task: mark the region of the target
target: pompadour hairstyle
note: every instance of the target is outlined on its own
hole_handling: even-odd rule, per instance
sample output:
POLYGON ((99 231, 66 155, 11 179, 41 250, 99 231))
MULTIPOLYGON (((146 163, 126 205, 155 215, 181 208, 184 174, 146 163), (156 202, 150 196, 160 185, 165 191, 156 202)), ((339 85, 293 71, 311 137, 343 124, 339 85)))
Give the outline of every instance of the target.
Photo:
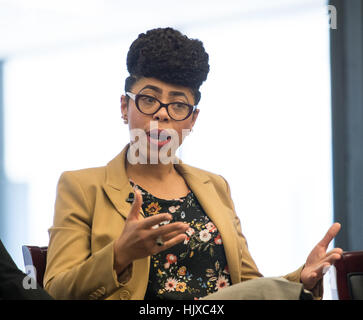
POLYGON ((127 57, 127 68, 130 74, 125 83, 125 90, 129 91, 134 83, 141 77, 152 77, 167 83, 189 87, 192 91, 197 105, 201 97, 199 89, 201 85, 207 78, 209 70, 209 57, 205 50, 202 41, 195 39, 191 39, 174 29, 169 28, 159 28, 150 30, 145 33, 141 33, 138 37, 131 45, 127 57))

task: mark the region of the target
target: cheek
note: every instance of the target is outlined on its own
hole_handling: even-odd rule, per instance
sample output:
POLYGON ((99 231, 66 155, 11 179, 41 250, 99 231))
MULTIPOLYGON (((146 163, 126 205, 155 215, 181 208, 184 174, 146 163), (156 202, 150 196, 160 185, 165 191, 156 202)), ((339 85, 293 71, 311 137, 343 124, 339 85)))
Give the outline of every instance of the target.
POLYGON ((128 114, 129 129, 134 129, 138 128, 142 129, 145 127, 145 123, 148 121, 145 119, 144 120, 144 116, 138 112, 135 112, 135 110, 129 109, 128 114))
POLYGON ((184 125, 174 129, 176 130, 179 140, 179 144, 181 144, 185 138, 189 135, 191 131, 190 126, 186 126, 184 125))

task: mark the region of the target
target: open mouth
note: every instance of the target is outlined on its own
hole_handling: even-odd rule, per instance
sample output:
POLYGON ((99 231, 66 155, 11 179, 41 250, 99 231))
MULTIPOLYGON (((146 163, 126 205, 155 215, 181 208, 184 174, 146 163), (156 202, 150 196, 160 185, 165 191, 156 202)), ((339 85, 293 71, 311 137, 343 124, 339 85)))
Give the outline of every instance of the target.
POLYGON ((171 140, 171 136, 169 135, 168 134, 167 130, 163 130, 159 129, 158 130, 154 130, 147 132, 147 136, 148 140, 150 143, 158 145, 160 147, 166 144, 171 140))

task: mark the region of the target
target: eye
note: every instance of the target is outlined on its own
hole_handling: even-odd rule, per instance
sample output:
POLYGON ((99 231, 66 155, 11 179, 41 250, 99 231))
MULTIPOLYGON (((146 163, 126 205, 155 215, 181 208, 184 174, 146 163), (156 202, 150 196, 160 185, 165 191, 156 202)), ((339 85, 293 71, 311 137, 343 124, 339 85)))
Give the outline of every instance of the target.
POLYGON ((178 110, 182 110, 189 109, 188 105, 187 105, 184 103, 174 103, 172 104, 173 108, 173 109, 178 110))
POLYGON ((156 98, 149 96, 141 96, 140 98, 140 102, 142 102, 144 104, 149 104, 151 105, 157 103, 157 102, 156 98))

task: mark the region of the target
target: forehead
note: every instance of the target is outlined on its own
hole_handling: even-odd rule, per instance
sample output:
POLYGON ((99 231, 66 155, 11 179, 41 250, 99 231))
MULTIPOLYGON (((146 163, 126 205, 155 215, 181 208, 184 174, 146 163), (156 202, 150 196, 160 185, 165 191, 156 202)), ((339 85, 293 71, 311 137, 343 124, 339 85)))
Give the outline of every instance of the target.
POLYGON ((134 93, 147 92, 154 92, 161 95, 166 96, 184 96, 188 99, 189 103, 194 101, 192 92, 189 88, 182 86, 167 83, 154 78, 149 78, 143 77, 134 84, 132 88, 134 93))

